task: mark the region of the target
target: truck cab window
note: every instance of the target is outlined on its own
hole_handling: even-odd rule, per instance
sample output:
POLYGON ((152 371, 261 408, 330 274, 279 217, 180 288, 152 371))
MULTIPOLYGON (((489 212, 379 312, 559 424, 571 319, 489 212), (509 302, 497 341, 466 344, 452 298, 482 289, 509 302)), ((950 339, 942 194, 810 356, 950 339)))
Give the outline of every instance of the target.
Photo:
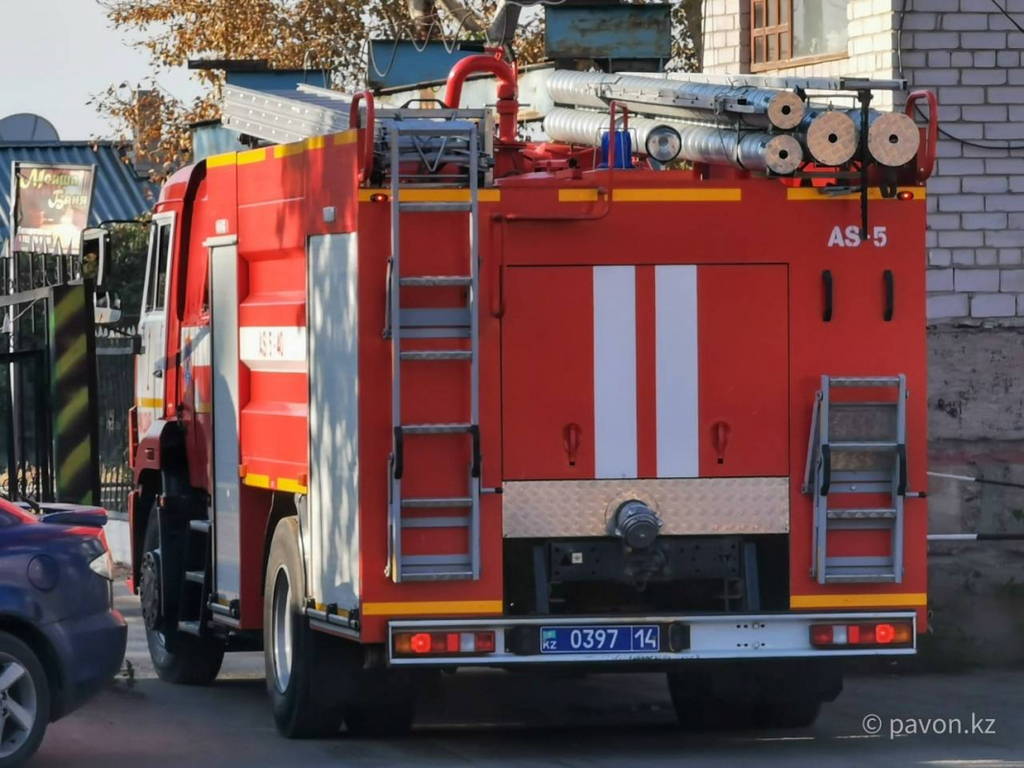
POLYGON ((171 244, 171 237, 172 223, 169 221, 156 224, 155 235, 151 241, 149 285, 148 283, 145 311, 150 312, 163 311, 166 301, 166 294, 167 268, 171 244))

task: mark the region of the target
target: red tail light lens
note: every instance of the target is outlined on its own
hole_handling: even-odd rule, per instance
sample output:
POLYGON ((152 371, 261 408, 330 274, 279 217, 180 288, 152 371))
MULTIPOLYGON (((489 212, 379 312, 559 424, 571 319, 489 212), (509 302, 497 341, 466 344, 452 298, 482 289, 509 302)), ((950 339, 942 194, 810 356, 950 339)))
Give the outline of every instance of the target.
POLYGON ((907 622, 881 622, 875 623, 841 624, 815 624, 810 627, 810 640, 812 647, 818 648, 871 647, 912 647, 914 636, 912 623, 907 622))
POLYGON ((414 633, 398 632, 393 637, 393 649, 396 656, 421 656, 426 655, 463 656, 493 653, 496 649, 496 633, 492 631, 463 631, 459 632, 424 632, 414 633))
POLYGON ((814 646, 823 646, 832 645, 834 634, 832 625, 813 625, 811 628, 811 644, 814 646))

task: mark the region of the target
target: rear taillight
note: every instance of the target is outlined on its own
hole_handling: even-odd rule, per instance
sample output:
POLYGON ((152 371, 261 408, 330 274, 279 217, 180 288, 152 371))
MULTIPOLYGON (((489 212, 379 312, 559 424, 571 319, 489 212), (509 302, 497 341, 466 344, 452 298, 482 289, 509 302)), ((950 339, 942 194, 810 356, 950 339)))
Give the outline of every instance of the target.
POLYGON ((494 652, 496 645, 494 631, 454 631, 452 632, 397 632, 392 639, 395 656, 443 656, 477 655, 494 652))
POLYGON ((105 549, 103 553, 90 561, 89 566, 93 572, 112 582, 114 578, 114 565, 110 551, 105 549))
POLYGON ((908 622, 874 622, 870 623, 842 624, 815 624, 810 627, 810 643, 815 648, 860 647, 912 647, 914 638, 912 624, 908 622))

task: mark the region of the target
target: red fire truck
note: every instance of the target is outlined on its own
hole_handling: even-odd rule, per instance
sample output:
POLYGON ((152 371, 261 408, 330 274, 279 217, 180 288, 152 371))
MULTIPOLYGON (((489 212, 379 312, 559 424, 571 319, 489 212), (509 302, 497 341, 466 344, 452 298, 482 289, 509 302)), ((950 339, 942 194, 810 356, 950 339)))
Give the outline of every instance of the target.
POLYGON ((352 128, 209 158, 171 177, 156 204, 142 321, 133 427, 132 572, 157 673, 171 683, 204 684, 216 678, 225 651, 263 648, 275 723, 286 736, 403 731, 411 725, 419 683, 438 670, 465 667, 666 671, 681 723, 803 725, 841 691, 843 657, 914 654, 926 612, 926 388, 924 244, 929 135, 911 164, 894 170, 866 162, 775 177, 711 163, 673 164, 634 149, 612 114, 603 147, 518 141, 515 71, 486 54, 458 65, 442 108, 376 109, 368 93, 347 106, 352 128), (462 79, 475 70, 498 76, 497 132, 489 110, 458 109, 462 79))

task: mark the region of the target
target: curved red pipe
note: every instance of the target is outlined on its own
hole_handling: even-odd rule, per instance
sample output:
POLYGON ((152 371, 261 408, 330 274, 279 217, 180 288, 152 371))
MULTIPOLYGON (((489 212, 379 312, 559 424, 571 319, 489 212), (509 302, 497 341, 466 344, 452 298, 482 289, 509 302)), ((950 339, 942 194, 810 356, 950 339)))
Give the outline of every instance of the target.
POLYGON ((496 76, 501 82, 498 90, 499 138, 506 142, 515 142, 518 110, 519 105, 517 99, 518 93, 516 72, 510 64, 491 55, 482 54, 461 59, 452 69, 447 80, 445 96, 448 108, 459 109, 463 86, 467 78, 472 74, 485 73, 496 76))

